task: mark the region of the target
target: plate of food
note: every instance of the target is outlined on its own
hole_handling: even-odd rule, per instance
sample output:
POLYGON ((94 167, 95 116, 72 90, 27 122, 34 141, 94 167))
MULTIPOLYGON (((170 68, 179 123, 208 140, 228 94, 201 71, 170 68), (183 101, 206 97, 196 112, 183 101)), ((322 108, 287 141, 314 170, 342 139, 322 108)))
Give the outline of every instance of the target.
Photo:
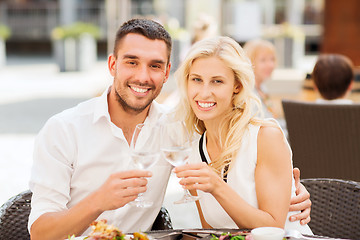
POLYGON ((138 232, 128 235, 130 234, 123 234, 122 231, 112 225, 108 225, 107 220, 103 220, 95 221, 90 225, 91 229, 89 236, 84 237, 80 237, 70 236, 65 240, 150 240, 146 233, 138 232))
POLYGON ((247 231, 239 231, 237 232, 225 232, 220 235, 221 236, 212 235, 211 240, 250 240, 250 233, 247 231))

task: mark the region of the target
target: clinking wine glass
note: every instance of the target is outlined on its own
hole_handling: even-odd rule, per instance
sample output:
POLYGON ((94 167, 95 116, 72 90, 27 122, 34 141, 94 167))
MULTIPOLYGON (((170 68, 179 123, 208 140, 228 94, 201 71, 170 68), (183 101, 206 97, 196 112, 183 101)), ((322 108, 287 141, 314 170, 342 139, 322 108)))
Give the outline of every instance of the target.
MULTIPOLYGON (((161 134, 161 151, 165 159, 172 165, 176 167, 186 164, 189 157, 192 151, 191 146, 190 137, 187 129, 184 122, 178 121, 164 124, 161 129, 162 129, 161 134)), ((176 204, 191 202, 193 202, 199 199, 199 196, 192 196, 188 190, 184 189, 183 197, 179 200, 174 202, 176 204)))
MULTIPOLYGON (((158 161, 160 154, 160 139, 159 141, 160 133, 160 128, 154 125, 138 124, 135 128, 130 145, 132 161, 138 169, 145 170, 149 169, 152 166, 158 161)), ((129 203, 129 204, 133 206, 146 208, 152 206, 153 202, 144 200, 144 193, 140 193, 134 201, 129 203)))

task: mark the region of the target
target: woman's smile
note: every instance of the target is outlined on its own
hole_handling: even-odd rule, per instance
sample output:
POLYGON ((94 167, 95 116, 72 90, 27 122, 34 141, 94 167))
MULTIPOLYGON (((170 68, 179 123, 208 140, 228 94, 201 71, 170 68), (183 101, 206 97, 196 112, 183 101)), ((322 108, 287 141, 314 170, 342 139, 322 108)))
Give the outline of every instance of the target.
POLYGON ((220 121, 232 107, 232 100, 236 85, 233 71, 218 57, 206 57, 202 58, 199 58, 194 61, 189 71, 188 84, 188 98, 195 114, 199 119, 205 122, 210 121, 220 121))
POLYGON ((216 103, 214 102, 208 102, 200 101, 196 101, 199 108, 202 110, 208 111, 212 109, 216 106, 216 103))

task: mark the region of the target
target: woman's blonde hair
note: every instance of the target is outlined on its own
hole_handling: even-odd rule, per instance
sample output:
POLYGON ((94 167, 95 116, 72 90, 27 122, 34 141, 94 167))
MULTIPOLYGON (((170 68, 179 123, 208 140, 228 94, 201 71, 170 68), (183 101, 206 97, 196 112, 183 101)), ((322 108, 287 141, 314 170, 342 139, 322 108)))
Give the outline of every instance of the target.
POLYGON ((243 48, 245 52, 253 64, 255 60, 255 59, 261 51, 262 52, 267 51, 273 54, 276 60, 276 50, 274 45, 270 41, 262 39, 254 39, 249 41, 248 41, 244 44, 243 48))
POLYGON ((187 92, 189 73, 193 62, 198 58, 216 57, 223 61, 233 72, 235 77, 235 81, 240 84, 240 92, 237 94, 233 93, 233 109, 227 113, 221 123, 219 123, 219 133, 221 148, 221 153, 218 159, 213 159, 211 166, 220 174, 226 165, 230 165, 231 161, 235 159, 242 139, 247 127, 251 123, 259 125, 260 121, 256 116, 259 112, 261 108, 261 103, 258 97, 254 93, 254 86, 255 82, 254 75, 251 63, 247 56, 239 44, 234 40, 228 37, 219 36, 217 37, 205 39, 194 44, 188 53, 181 65, 176 72, 175 75, 180 93, 180 100, 176 112, 176 117, 185 122, 191 134, 198 133, 203 134, 206 129, 203 121, 197 118, 188 101, 187 92))

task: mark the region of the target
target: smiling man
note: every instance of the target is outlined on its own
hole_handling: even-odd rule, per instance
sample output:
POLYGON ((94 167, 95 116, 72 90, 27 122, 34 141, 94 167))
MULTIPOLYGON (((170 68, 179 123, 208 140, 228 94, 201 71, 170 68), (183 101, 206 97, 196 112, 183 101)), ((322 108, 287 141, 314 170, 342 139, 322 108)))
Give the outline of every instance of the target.
POLYGON ((69 235, 87 235, 90 223, 97 219, 107 219, 108 223, 118 227, 124 232, 145 231, 150 229, 161 207, 171 169, 170 165, 159 160, 150 171, 130 170, 130 153, 129 144, 136 125, 140 123, 156 123, 165 113, 164 109, 153 100, 158 96, 169 76, 170 68, 171 37, 161 25, 151 20, 134 19, 122 24, 116 35, 114 52, 108 57, 108 68, 114 79, 111 87, 99 97, 91 99, 50 118, 37 137, 34 152, 34 160, 30 183, 30 188, 33 193, 31 213, 29 219, 29 228, 32 239, 65 239, 69 235), (153 190, 145 192, 145 197, 155 204, 149 208, 136 208, 127 204, 149 188, 153 190), (144 177, 153 176, 148 180, 144 177))
POLYGON ((159 94, 163 85, 168 80, 170 69, 170 65, 168 55, 168 47, 163 40, 155 39, 150 39, 137 33, 128 33, 121 41, 117 41, 117 45, 122 45, 114 49, 116 54, 109 55, 108 66, 111 74, 114 78, 114 82, 108 97, 110 115, 114 124, 121 127, 132 125, 129 132, 124 132, 126 139, 130 142, 133 130, 137 124, 144 121, 148 113, 150 106, 153 101, 159 94), (126 124, 122 123, 126 118, 126 124), (129 118, 134 120, 128 121, 129 118))

